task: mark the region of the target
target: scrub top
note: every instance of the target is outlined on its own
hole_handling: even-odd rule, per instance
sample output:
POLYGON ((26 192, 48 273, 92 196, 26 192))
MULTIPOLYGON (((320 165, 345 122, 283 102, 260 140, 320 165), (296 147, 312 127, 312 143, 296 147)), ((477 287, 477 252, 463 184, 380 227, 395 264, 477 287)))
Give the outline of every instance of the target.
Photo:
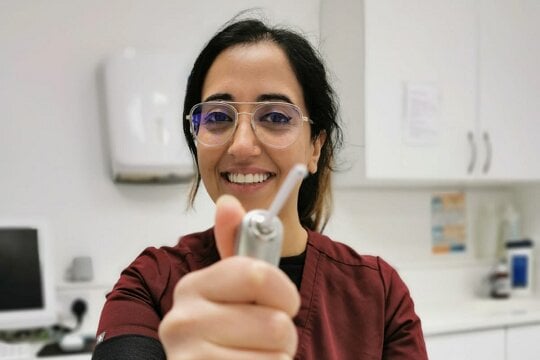
MULTIPOLYGON (((420 318, 415 314, 413 301, 406 286, 394 269, 379 257, 360 255, 347 246, 319 233, 308 230, 308 238, 300 285, 301 307, 294 320, 298 333, 298 347, 295 359, 427 359, 420 318)), ((146 338, 154 341, 153 346, 146 347, 147 351, 154 351, 159 340, 158 329, 160 321, 171 308, 175 285, 185 274, 209 266, 220 259, 215 243, 213 228, 182 237, 176 246, 146 249, 123 271, 119 280, 107 297, 100 319, 96 352, 101 348, 105 350, 108 343, 112 345, 115 338, 122 337, 136 344, 136 339, 146 338)), ((106 355, 94 358, 107 359, 106 355)))

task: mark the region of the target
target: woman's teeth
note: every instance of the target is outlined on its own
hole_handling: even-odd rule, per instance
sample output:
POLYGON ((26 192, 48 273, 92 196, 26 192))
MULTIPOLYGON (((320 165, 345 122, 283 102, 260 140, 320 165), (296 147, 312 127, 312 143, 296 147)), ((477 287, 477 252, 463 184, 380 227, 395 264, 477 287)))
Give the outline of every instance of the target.
POLYGON ((260 183, 268 179, 269 175, 270 174, 238 174, 228 173, 227 176, 228 181, 239 184, 247 184, 260 183))

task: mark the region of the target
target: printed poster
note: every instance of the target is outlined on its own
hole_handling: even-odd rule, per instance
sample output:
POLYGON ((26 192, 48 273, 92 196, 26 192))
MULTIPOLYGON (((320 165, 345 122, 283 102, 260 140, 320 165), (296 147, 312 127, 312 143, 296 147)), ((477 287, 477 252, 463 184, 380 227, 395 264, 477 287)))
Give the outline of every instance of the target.
POLYGON ((466 213, 465 194, 462 192, 447 193, 434 194, 431 201, 432 251, 434 254, 457 253, 461 253, 465 251, 466 247, 466 213))
POLYGON ((440 117, 439 113, 440 109, 440 100, 439 89, 436 84, 410 82, 405 84, 405 106, 403 139, 405 144, 413 146, 433 146, 438 144, 440 140, 440 117))

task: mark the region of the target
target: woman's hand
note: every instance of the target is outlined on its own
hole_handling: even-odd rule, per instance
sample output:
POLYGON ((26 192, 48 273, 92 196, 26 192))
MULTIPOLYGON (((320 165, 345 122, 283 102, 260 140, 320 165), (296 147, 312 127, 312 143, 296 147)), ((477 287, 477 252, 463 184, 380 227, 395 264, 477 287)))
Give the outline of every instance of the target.
POLYGON ((217 200, 217 206, 215 231, 217 246, 223 260, 204 269, 187 274, 178 283, 175 290, 173 307, 165 316, 159 328, 159 334, 168 360, 181 359, 232 359, 236 360, 249 359, 291 359, 297 351, 297 334, 292 318, 298 311, 300 304, 300 298, 295 286, 281 270, 262 261, 233 255, 235 232, 244 214, 243 208, 235 198, 226 195, 217 200))

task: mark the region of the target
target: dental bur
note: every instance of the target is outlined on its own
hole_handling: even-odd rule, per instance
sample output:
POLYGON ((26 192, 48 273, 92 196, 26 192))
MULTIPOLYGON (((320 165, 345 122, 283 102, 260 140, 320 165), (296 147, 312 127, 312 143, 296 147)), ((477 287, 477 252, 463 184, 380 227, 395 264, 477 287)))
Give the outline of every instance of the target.
POLYGON ((299 181, 301 181, 307 174, 307 169, 305 165, 301 164, 296 164, 290 171, 275 197, 268 210, 261 209, 257 209, 250 211, 244 216, 237 234, 235 250, 235 254, 246 256, 263 260, 272 264, 278 266, 281 254, 281 250, 283 239, 283 226, 277 215, 285 203, 290 193, 299 181))

